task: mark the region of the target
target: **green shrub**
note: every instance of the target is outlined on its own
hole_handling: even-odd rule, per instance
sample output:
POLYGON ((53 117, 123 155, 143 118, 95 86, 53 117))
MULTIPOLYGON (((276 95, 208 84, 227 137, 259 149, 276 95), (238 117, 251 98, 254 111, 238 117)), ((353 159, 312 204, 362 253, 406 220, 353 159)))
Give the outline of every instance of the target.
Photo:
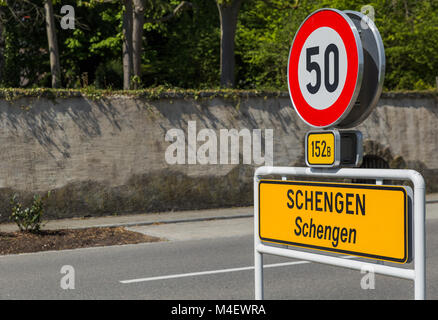
POLYGON ((43 202, 42 198, 38 195, 34 195, 32 206, 24 209, 22 208, 22 204, 17 200, 17 196, 18 195, 14 194, 10 202, 12 206, 12 212, 10 218, 10 220, 16 223, 20 230, 20 231, 39 232, 41 228, 42 223, 43 207, 43 202))

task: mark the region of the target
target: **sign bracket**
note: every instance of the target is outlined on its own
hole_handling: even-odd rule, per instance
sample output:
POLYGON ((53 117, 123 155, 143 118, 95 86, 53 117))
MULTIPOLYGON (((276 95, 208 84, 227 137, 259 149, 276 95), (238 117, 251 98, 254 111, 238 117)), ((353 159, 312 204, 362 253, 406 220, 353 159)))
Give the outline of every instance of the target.
POLYGON ((346 167, 357 167, 362 163, 363 153, 362 133, 358 130, 349 130, 328 129, 324 130, 312 130, 306 133, 305 140, 305 161, 307 166, 312 167, 337 167, 341 166, 346 167))

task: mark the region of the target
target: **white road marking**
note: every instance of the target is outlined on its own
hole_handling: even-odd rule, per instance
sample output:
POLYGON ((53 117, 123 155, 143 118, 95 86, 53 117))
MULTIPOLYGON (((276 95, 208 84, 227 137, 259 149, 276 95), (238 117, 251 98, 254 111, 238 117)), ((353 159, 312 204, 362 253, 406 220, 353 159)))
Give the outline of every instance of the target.
MULTIPOLYGON (((119 282, 125 284, 150 281, 170 279, 188 277, 206 275, 225 273, 242 271, 253 270, 255 266, 247 266, 249 267, 233 268, 216 270, 188 273, 169 275, 144 278, 125 280, 119 282)), ((264 268, 269 268, 302 264, 311 263, 307 261, 295 261, 291 262, 272 264, 264 265, 264 268)))
MULTIPOLYGON (((225 273, 242 271, 253 270, 255 266, 247 266, 249 267, 232 268, 206 271, 187 273, 159 276, 144 278, 133 279, 127 280, 122 280, 118 282, 125 284, 144 282, 151 281, 171 279, 189 277, 207 275, 225 273)), ((265 268, 270 268, 287 266, 304 264, 311 263, 310 261, 292 261, 294 262, 277 263, 273 264, 268 264, 262 266, 265 268)), ((346 259, 351 259, 356 257, 354 256, 346 255, 348 256, 341 256, 346 259)))
MULTIPOLYGON (((216 274, 234 272, 252 270, 254 269, 254 266, 247 266, 249 267, 232 268, 206 271, 187 273, 169 275, 143 278, 124 280, 118 281, 121 283, 126 284, 143 282, 161 280, 180 278, 198 276, 216 274)), ((309 261, 292 261, 294 262, 289 262, 272 264, 268 264, 263 266, 265 268, 270 268, 287 266, 303 264, 310 263, 309 261)), ((348 259, 350 258, 354 258, 354 256, 344 256, 344 258, 348 259)))

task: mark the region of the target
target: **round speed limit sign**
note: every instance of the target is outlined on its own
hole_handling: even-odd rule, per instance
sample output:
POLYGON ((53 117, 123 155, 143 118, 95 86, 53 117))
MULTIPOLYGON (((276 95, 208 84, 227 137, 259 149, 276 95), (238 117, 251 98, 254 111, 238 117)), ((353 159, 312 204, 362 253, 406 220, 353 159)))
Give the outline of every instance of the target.
POLYGON ((332 127, 340 124, 352 109, 359 95, 362 80, 364 65, 363 48, 358 30, 347 14, 335 9, 321 9, 308 16, 297 32, 293 41, 288 60, 288 81, 289 93, 294 107, 298 114, 308 125, 319 128, 332 127))

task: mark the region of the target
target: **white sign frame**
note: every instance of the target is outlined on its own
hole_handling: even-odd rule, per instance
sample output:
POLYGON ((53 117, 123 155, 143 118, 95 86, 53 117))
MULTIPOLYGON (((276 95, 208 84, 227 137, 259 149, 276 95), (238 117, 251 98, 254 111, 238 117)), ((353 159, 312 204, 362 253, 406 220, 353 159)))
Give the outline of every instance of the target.
POLYGON ((278 167, 263 166, 256 170, 254 176, 254 240, 255 300, 262 300, 264 296, 263 281, 263 254, 269 254, 319 263, 357 270, 373 270, 375 273, 405 279, 414 281, 414 299, 423 301, 426 297, 426 282, 425 278, 426 272, 425 237, 425 182, 421 174, 413 170, 389 169, 330 168, 278 167), (283 177, 290 176, 299 176, 325 178, 352 178, 375 179, 378 183, 383 180, 400 180, 411 181, 414 187, 413 208, 413 253, 414 269, 399 268, 385 265, 331 256, 317 253, 300 251, 292 249, 276 247, 265 244, 259 239, 259 182, 261 177, 275 175, 283 177))

